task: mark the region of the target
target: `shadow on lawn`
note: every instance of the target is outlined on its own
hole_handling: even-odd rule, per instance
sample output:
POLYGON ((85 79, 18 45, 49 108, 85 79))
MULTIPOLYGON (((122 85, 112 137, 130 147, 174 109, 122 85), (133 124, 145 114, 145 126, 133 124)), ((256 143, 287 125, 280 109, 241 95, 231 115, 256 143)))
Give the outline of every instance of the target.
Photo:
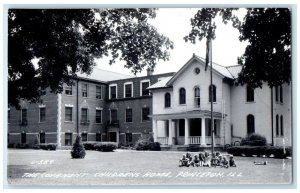
POLYGON ((13 179, 18 178, 22 178, 22 176, 26 173, 42 173, 46 172, 46 171, 34 169, 33 168, 29 168, 28 165, 8 165, 7 172, 7 176, 8 174, 7 178, 11 178, 13 179))

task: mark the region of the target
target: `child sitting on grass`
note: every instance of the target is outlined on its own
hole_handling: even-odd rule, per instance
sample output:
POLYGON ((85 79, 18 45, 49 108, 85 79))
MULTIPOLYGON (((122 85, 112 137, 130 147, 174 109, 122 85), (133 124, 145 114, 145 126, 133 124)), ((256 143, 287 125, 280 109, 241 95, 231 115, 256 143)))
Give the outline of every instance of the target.
POLYGON ((193 162, 196 167, 200 166, 200 160, 198 156, 199 155, 194 155, 194 159, 193 162))
POLYGON ((220 166, 223 167, 228 168, 229 167, 229 163, 226 158, 225 156, 222 156, 221 160, 222 159, 220 166))
POLYGON ((210 161, 210 157, 208 152, 204 152, 204 160, 203 167, 210 167, 211 162, 210 161))
POLYGON ((230 155, 229 162, 229 166, 232 167, 236 167, 235 160, 234 160, 232 155, 230 155))
POLYGON ((212 167, 216 167, 217 166, 219 161, 218 162, 218 157, 216 157, 216 153, 214 152, 213 151, 211 161, 211 165, 212 167))
POLYGON ((194 167, 194 164, 193 159, 191 154, 187 152, 186 155, 186 159, 188 160, 188 164, 190 167, 190 165, 194 167))
POLYGON ((180 167, 184 166, 189 167, 188 162, 189 162, 188 159, 187 159, 185 154, 184 153, 182 157, 179 161, 179 167, 180 167))
POLYGON ((199 154, 200 166, 203 166, 203 164, 205 160, 205 156, 201 151, 199 154))

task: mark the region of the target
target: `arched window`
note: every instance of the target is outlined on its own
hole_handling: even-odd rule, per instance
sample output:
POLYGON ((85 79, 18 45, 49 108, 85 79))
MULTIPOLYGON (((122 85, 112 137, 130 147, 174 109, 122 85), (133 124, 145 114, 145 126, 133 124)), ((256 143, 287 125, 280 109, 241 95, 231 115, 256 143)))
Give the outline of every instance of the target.
MULTIPOLYGON (((213 102, 216 102, 216 86, 214 85, 212 85, 213 91, 213 102)), ((211 102, 211 86, 209 86, 209 102, 211 102)))
POLYGON ((279 117, 280 116, 276 115, 276 136, 279 136, 279 117))
POLYGON ((199 108, 200 106, 200 88, 199 87, 195 87, 194 91, 195 105, 195 106, 199 108))
POLYGON ((283 129, 283 116, 281 114, 280 121, 281 133, 280 133, 282 137, 284 135, 283 132, 284 134, 283 129))
POLYGON ((171 107, 171 98, 170 93, 166 93, 165 96, 165 107, 171 107))
POLYGON ((253 115, 251 114, 250 113, 247 117, 247 133, 248 135, 254 133, 255 133, 255 119, 253 115))
POLYGON ((179 93, 179 104, 186 104, 186 90, 184 88, 180 88, 179 93))
POLYGON ((246 95, 247 99, 246 101, 249 102, 254 102, 254 89, 248 86, 247 85, 246 91, 247 89, 247 97, 246 95))

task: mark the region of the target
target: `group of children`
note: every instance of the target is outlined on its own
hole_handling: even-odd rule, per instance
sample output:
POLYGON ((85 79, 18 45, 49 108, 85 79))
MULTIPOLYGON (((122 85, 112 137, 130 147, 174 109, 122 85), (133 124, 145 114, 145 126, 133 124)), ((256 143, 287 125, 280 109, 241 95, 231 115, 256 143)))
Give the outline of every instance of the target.
POLYGON ((198 166, 207 167, 222 167, 226 168, 231 167, 236 167, 236 165, 232 155, 229 156, 229 160, 226 159, 226 156, 223 156, 219 153, 221 152, 213 152, 211 158, 208 152, 203 152, 205 153, 200 152, 199 154, 195 154, 194 157, 194 159, 190 153, 183 154, 183 156, 179 161, 179 167, 186 166, 188 167, 191 166, 195 167, 193 166, 200 167, 198 166))

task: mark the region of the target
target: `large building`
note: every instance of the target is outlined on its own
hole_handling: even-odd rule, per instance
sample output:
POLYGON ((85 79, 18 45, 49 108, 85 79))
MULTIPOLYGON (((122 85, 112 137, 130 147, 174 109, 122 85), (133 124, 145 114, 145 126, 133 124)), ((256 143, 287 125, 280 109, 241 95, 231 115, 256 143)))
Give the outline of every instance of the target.
MULTIPOLYGON (((71 146, 78 132, 82 137, 83 141, 113 141, 121 145, 132 145, 142 136, 153 135, 155 141, 167 146, 180 145, 195 145, 207 146, 211 145, 210 110, 209 90, 210 86, 210 73, 204 69, 204 60, 194 55, 177 73, 170 73, 154 75, 150 72, 144 77, 133 77, 121 74, 95 69, 91 75, 78 74, 78 79, 74 79, 72 86, 64 85, 63 94, 54 94, 47 90, 41 104, 31 104, 25 101, 20 102, 21 110, 10 107, 8 111, 8 144, 33 144, 36 137, 43 143, 57 143, 58 147, 71 146)), ((280 145, 284 144, 291 145, 291 92, 289 84, 271 89, 266 85, 261 88, 251 89, 246 86, 237 86, 233 83, 242 67, 238 66, 224 67, 214 63, 213 68, 213 110, 215 133, 215 145, 220 146, 236 143, 248 134, 255 132, 265 136, 268 144, 280 145)))

